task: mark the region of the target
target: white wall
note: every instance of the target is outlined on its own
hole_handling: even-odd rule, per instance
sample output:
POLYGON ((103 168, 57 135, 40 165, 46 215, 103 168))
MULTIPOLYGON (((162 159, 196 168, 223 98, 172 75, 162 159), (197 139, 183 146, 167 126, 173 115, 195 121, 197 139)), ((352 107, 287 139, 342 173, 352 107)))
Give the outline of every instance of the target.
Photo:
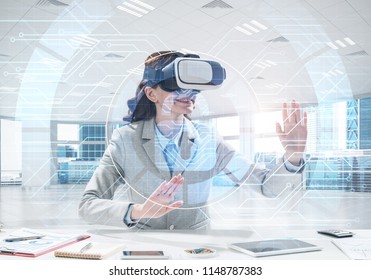
POLYGON ((1 172, 12 171, 20 171, 21 173, 22 167, 22 135, 21 122, 17 121, 6 120, 2 119, 0 127, 1 127, 1 172))

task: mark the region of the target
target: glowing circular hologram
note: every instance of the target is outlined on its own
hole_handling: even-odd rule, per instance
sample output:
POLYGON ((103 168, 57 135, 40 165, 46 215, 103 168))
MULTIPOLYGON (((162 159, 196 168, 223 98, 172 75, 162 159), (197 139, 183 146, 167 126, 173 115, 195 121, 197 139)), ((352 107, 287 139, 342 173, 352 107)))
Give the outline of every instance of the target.
MULTIPOLYGON (((204 53, 199 53, 202 59, 217 60, 226 69, 227 77, 221 88, 202 92, 198 95, 195 103, 196 109, 191 116, 193 125, 188 122, 183 132, 189 135, 195 132, 197 136, 193 141, 188 152, 181 151, 175 158, 175 167, 173 175, 182 174, 184 178, 184 182, 174 199, 184 201, 182 209, 190 209, 202 207, 218 202, 226 198, 238 190, 240 185, 250 178, 246 176, 251 166, 251 162, 238 153, 231 161, 230 155, 235 153, 228 144, 220 141, 220 136, 215 126, 204 120, 219 115, 223 115, 232 112, 236 115, 251 117, 259 108, 255 94, 243 75, 226 62, 204 53), (218 168, 223 160, 229 163, 220 170, 218 168), (222 153, 232 153, 227 155, 222 153)), ((118 161, 113 160, 116 169, 122 178, 131 189, 137 198, 148 199, 154 190, 165 180, 170 179, 168 166, 161 153, 153 153, 149 150, 144 151, 140 137, 133 141, 132 128, 124 127, 119 130, 132 140, 126 141, 125 153, 122 157, 129 160, 125 166, 117 166, 118 161)), ((107 115, 106 125, 110 124, 120 111, 124 117, 122 108, 116 104, 123 104, 126 108, 126 101, 135 95, 136 88, 143 76, 131 73, 125 77, 120 87, 112 99, 107 115)), ((252 128, 245 124, 245 131, 251 131, 252 128)), ((138 61, 144 61, 144 55, 138 57, 138 61)), ((138 69, 144 68, 142 63, 135 68, 138 69)), ((111 154, 113 159, 121 155, 111 154)))

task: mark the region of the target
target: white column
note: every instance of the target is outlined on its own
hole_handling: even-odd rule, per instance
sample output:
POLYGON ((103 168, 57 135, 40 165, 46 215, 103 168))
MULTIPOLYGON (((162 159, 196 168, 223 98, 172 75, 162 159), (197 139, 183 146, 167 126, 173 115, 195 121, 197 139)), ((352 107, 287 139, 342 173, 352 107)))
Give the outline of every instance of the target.
POLYGON ((23 187, 30 188, 43 188, 49 186, 53 176, 56 176, 54 163, 51 151, 50 130, 50 121, 45 121, 34 120, 32 121, 22 121, 22 175, 23 187))

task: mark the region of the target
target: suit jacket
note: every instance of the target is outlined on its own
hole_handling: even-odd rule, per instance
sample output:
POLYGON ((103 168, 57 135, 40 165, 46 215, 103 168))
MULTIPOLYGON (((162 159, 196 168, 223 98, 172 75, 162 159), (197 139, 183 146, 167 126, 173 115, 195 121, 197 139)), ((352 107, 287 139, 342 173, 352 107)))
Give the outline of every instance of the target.
MULTIPOLYGON (((160 218, 140 220, 136 226, 143 229, 200 229, 208 226, 209 222, 207 204, 224 197, 236 187, 224 188, 213 187, 213 178, 217 176, 225 176, 238 185, 247 184, 258 186, 263 194, 273 197, 279 195, 286 187, 288 182, 296 184, 300 181, 300 175, 294 174, 286 170, 281 160, 273 170, 261 169, 236 152, 223 141, 210 127, 198 124, 185 119, 182 134, 180 140, 180 151, 174 167, 174 175, 182 173, 185 182, 173 199, 184 201, 182 208, 175 210, 160 218)), ((164 180, 170 180, 172 176, 170 172, 155 134, 155 121, 151 120, 141 121, 115 130, 109 145, 91 179, 87 185, 79 207, 79 213, 88 223, 93 223, 125 226, 123 219, 130 203, 143 203, 164 180), (114 199, 117 188, 124 185, 126 189, 129 200, 114 199)))

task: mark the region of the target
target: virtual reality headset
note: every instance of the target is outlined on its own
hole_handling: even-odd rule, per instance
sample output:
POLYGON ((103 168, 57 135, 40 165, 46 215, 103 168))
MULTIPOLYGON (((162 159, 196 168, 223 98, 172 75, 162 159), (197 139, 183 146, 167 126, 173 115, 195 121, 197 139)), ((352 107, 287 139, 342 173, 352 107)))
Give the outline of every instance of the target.
POLYGON ((166 91, 175 91, 181 89, 188 89, 197 91, 215 89, 220 87, 226 78, 226 71, 218 62, 214 61, 201 59, 198 55, 192 54, 181 54, 182 56, 176 58, 170 63, 162 68, 157 66, 156 68, 150 67, 145 67, 143 78, 146 81, 145 86, 153 86, 158 84, 160 88, 166 91))

